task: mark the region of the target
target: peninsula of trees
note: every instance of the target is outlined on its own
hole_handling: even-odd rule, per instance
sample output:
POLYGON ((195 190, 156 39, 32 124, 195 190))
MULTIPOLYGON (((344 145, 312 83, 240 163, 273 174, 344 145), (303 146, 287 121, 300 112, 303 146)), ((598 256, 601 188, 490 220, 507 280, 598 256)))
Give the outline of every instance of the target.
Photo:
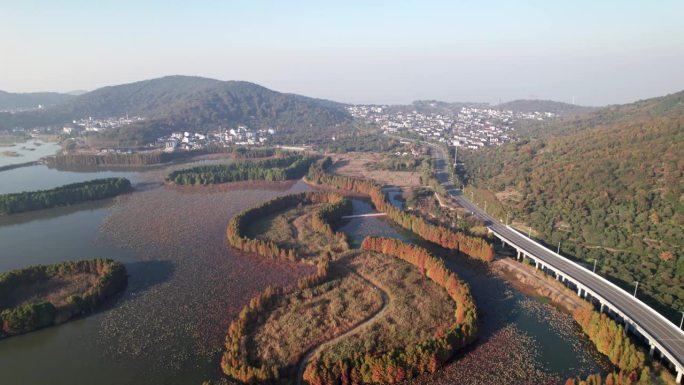
POLYGON ((236 215, 230 220, 227 230, 227 237, 231 246, 244 251, 257 253, 262 256, 270 258, 295 261, 302 259, 293 247, 287 247, 272 241, 249 237, 246 233, 246 228, 259 219, 282 211, 290 207, 295 207, 299 205, 325 204, 312 213, 310 220, 313 231, 323 233, 341 239, 346 245, 346 238, 344 234, 334 232, 334 227, 339 221, 342 216, 350 214, 352 209, 350 201, 337 193, 313 192, 293 194, 275 198, 248 209, 236 215))
MULTIPOLYGON (((244 251, 253 252, 263 257, 296 260, 300 259, 295 250, 273 241, 249 237, 246 228, 257 219, 284 211, 291 207, 319 205, 308 219, 312 230, 338 239, 342 238, 346 244, 345 234, 333 232, 341 216, 350 211, 351 207, 350 201, 338 194, 309 192, 288 195, 272 199, 250 209, 245 210, 232 218, 227 229, 227 237, 230 245, 244 251)), ((242 382, 249 383, 277 380, 285 369, 279 365, 256 362, 251 354, 252 344, 248 346, 244 343, 254 334, 257 321, 261 317, 290 292, 286 289, 277 287, 269 287, 262 293, 255 297, 241 311, 238 319, 231 323, 226 340, 226 350, 223 355, 221 365, 224 373, 242 382)), ((329 259, 319 258, 315 261, 309 259, 305 262, 316 263, 317 267, 314 273, 299 280, 296 287, 297 290, 306 290, 329 278, 329 259)))
POLYGON ((33 266, 0 274, 0 339, 33 331, 42 328, 63 323, 74 317, 90 313, 97 309, 101 304, 123 290, 128 282, 125 268, 121 263, 107 259, 94 259, 74 262, 65 262, 57 264, 33 266))
POLYGON ((224 146, 208 146, 207 148, 185 151, 170 152, 158 151, 151 151, 127 153, 85 154, 60 154, 46 158, 46 162, 49 167, 59 168, 82 167, 86 168, 115 166, 120 167, 131 167, 161 164, 175 161, 186 160, 198 156, 209 154, 223 153, 230 154, 237 159, 250 159, 255 158, 268 157, 276 155, 276 149, 272 148, 222 147, 224 146))
POLYGON ((131 182, 125 178, 106 178, 65 185, 53 189, 7 194, 0 195, 0 215, 5 215, 69 205, 114 197, 132 190, 131 182))
MULTIPOLYGON (((346 350, 346 357, 340 357, 336 360, 332 360, 325 356, 308 364, 303 378, 311 385, 340 385, 386 383, 397 383, 423 373, 434 373, 457 351, 474 341, 477 335, 477 310, 468 286, 459 280, 457 276, 446 268, 441 260, 434 257, 425 249, 390 238, 366 237, 361 245, 363 250, 397 258, 412 265, 424 276, 445 290, 456 306, 451 323, 447 329, 430 338, 412 341, 404 346, 391 349, 375 346, 372 351, 362 351, 346 350)), ((411 324, 410 328, 421 326, 411 324)))
POLYGON ((299 178, 305 175, 312 163, 318 159, 314 156, 300 155, 290 155, 257 161, 247 161, 224 165, 199 166, 170 173, 167 180, 180 185, 203 185, 252 180, 281 181, 299 178))
POLYGON ((289 383, 293 376, 301 376, 310 384, 331 384, 394 383, 425 372, 435 372, 459 349, 474 341, 477 334, 477 311, 468 287, 438 259, 430 255, 425 249, 393 239, 369 237, 364 240, 361 251, 335 247, 346 242, 345 234, 336 231, 340 218, 351 211, 350 201, 334 192, 308 192, 278 197, 242 212, 231 219, 227 231, 228 242, 236 248, 266 257, 301 261, 317 265, 311 275, 301 278, 294 287, 270 287, 249 301, 229 327, 221 368, 227 376, 244 383, 289 383), (374 328, 365 328, 364 323, 373 321, 374 328), (308 356, 307 352, 320 350, 319 354, 308 356), (293 242, 316 243, 293 246, 293 242), (347 342, 361 348, 348 349, 347 342))

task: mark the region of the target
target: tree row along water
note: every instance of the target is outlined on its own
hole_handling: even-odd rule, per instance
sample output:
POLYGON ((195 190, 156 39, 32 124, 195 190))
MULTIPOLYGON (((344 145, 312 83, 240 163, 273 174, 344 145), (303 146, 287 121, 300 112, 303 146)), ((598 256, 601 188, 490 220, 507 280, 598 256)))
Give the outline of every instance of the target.
POLYGON ((288 155, 290 156, 278 157, 259 161, 241 162, 225 165, 213 165, 201 166, 175 171, 169 174, 167 180, 180 185, 193 185, 198 184, 203 185, 252 180, 281 181, 300 178, 306 173, 312 163, 319 158, 315 156, 297 155, 288 155))
POLYGON ((125 178, 108 178, 104 179, 97 179, 85 182, 70 184, 46 190, 5 194, 0 195, 0 215, 14 214, 27 211, 38 210, 109 198, 131 191, 132 187, 130 181, 125 178))
MULTIPOLYGON (((365 239, 362 246, 363 250, 384 253, 401 259, 415 266, 427 277, 445 289, 456 304, 453 325, 443 334, 400 349, 374 356, 352 357, 332 364, 315 361, 308 365, 304 374, 306 380, 313 384, 331 384, 335 378, 345 378, 366 383, 381 382, 393 382, 412 377, 423 372, 433 372, 443 365, 456 351, 474 340, 477 333, 477 315, 475 305, 467 285, 458 280, 455 274, 449 271, 439 259, 433 257, 424 249, 392 239, 370 237, 365 239)), ((279 212, 289 207, 303 204, 328 203, 311 215, 314 230, 331 234, 335 223, 351 209, 349 202, 337 193, 303 193, 276 198, 244 211, 232 218, 227 231, 229 242, 235 247, 271 258, 296 259, 295 251, 281 248, 275 243, 249 237, 245 236, 245 226, 255 218, 279 212)), ((282 288, 270 288, 251 300, 240 313, 239 318, 231 323, 226 341, 226 349, 221 362, 224 373, 245 383, 269 381, 277 381, 283 377, 285 368, 252 361, 249 351, 250 344, 246 342, 254 331, 255 324, 289 291, 282 288)), ((297 289, 301 290, 312 287, 329 278, 329 260, 319 259, 316 273, 299 280, 297 289)))
POLYGON ((237 159, 249 159, 270 157, 277 155, 279 151, 273 148, 256 148, 236 147, 210 146, 203 149, 170 152, 158 151, 150 151, 127 153, 118 153, 114 152, 102 154, 61 154, 47 157, 45 161, 48 166, 59 168, 112 166, 141 166, 152 165, 184 160, 202 155, 215 154, 232 154, 237 159))
POLYGON ((447 249, 456 250, 471 257, 490 263, 494 257, 494 247, 483 238, 467 235, 440 225, 434 225, 391 204, 382 190, 380 185, 372 181, 360 178, 333 174, 326 171, 333 163, 329 157, 311 167, 306 179, 314 183, 338 189, 348 190, 369 196, 373 204, 377 210, 387 213, 388 217, 402 227, 417 234, 424 239, 447 249))
POLYGON ((62 323, 78 315, 92 312, 103 302, 124 289, 127 282, 126 269, 121 263, 108 259, 96 259, 73 262, 67 262, 51 265, 37 265, 0 274, 0 339, 11 336, 30 332, 42 328, 62 323), (47 298, 34 302, 20 302, 15 298, 18 294, 33 290, 32 286, 39 286, 53 279, 69 279, 71 276, 91 274, 96 276, 94 282, 81 293, 71 295, 62 303, 55 303, 47 298))
POLYGON ((308 365, 303 378, 311 385, 333 385, 338 384, 347 385, 361 383, 396 383, 416 376, 422 373, 434 373, 441 367, 459 350, 473 342, 477 336, 477 310, 468 285, 459 280, 456 274, 447 269, 441 260, 431 255, 426 249, 391 238, 366 237, 362 243, 362 249, 401 259, 415 267, 425 276, 444 289, 456 305, 453 322, 448 330, 433 337, 402 348, 398 348, 375 355, 362 352, 354 352, 351 356, 332 362, 319 360, 313 361, 308 365))

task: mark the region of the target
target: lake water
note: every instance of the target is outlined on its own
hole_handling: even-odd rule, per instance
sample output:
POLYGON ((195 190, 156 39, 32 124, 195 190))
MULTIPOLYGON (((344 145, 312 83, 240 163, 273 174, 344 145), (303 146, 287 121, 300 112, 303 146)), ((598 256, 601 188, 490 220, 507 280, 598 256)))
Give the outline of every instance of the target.
POLYGON ((4 171, 0 171, 0 194, 15 193, 25 191, 32 191, 52 188, 66 184, 82 182, 98 178, 121 177, 129 178, 135 184, 137 173, 124 171, 119 172, 115 171, 103 171, 97 172, 89 171, 85 172, 67 171, 63 171, 49 168, 45 165, 34 165, 32 166, 22 167, 4 171))
POLYGON ((37 140, 30 140, 25 142, 12 144, 13 145, 0 145, 0 167, 10 165, 36 161, 46 156, 53 155, 60 149, 59 144, 52 142, 45 142, 37 140))
MULTIPOLYGON (((279 195, 310 190, 302 182, 267 186, 169 188, 160 184, 167 169, 136 172, 67 172, 33 166, 0 173, 0 193, 55 187, 67 183, 111 176, 128 176, 139 186, 150 186, 115 199, 0 218, 0 272, 36 264, 97 257, 111 258, 125 262, 129 275, 129 286, 120 299, 96 314, 59 326, 0 341, 0 384, 27 385, 132 384, 199 384, 204 380, 220 375, 218 362, 227 326, 247 301, 269 285, 288 285, 309 272, 310 267, 284 262, 269 261, 230 249, 225 240, 225 230, 229 219, 239 211, 279 195)), ((429 380, 433 383, 451 384, 465 369, 477 375, 479 369, 469 366, 469 357, 486 357, 480 351, 494 344, 514 352, 515 339, 527 338, 531 364, 522 372, 542 371, 555 381, 570 375, 586 374, 599 370, 592 348, 575 335, 562 335, 568 330, 554 329, 557 317, 569 317, 552 309, 529 304, 527 297, 514 291, 484 268, 463 258, 446 255, 449 266, 468 282, 483 313, 480 340, 473 350, 429 380), (499 335, 511 325, 518 332, 506 341, 510 346, 502 345, 499 335)), ((366 234, 396 236, 413 242, 415 238, 379 217, 350 219, 341 230, 349 233, 351 242, 357 244, 366 234)), ((353 201, 355 213, 371 212, 372 208, 366 200, 353 201)), ((485 364, 481 375, 492 371, 485 364)))

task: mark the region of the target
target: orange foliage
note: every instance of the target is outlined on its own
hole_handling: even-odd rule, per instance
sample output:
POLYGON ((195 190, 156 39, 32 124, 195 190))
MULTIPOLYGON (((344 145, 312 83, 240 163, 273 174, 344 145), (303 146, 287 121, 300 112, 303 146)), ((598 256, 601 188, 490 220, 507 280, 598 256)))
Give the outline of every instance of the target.
POLYGON ((357 352, 346 358, 335 362, 311 362, 306 369, 303 377, 309 384, 326 385, 341 385, 367 383, 386 383, 393 384, 426 372, 433 373, 447 361, 455 351, 475 340, 477 332, 477 314, 475 305, 467 285, 461 282, 456 275, 448 270, 440 260, 430 255, 428 251, 420 247, 389 238, 366 237, 362 243, 362 249, 385 254, 399 258, 417 267, 426 276, 445 289, 456 304, 455 319, 448 331, 436 333, 435 337, 401 349, 397 349, 377 355, 357 352))
POLYGON ((378 211, 387 213, 388 217, 404 228, 415 233, 424 239, 445 248, 455 250, 474 258, 487 262, 493 261, 494 256, 494 247, 482 238, 467 235, 440 225, 434 225, 417 216, 410 214, 391 204, 381 190, 381 186, 372 181, 364 179, 327 173, 324 166, 331 164, 328 157, 323 162, 312 166, 307 177, 312 182, 351 191, 369 196, 373 204, 378 211))

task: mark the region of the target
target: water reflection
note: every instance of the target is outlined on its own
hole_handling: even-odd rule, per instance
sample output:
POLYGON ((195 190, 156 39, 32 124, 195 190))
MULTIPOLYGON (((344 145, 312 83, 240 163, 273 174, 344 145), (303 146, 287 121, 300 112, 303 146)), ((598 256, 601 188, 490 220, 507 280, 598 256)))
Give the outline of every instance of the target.
POLYGON ((61 171, 49 168, 45 165, 35 165, 0 172, 0 194, 15 193, 26 191, 33 191, 54 188, 65 184, 83 182, 93 179, 115 177, 125 177, 135 181, 137 173, 129 171, 111 172, 113 171, 89 172, 61 171))

